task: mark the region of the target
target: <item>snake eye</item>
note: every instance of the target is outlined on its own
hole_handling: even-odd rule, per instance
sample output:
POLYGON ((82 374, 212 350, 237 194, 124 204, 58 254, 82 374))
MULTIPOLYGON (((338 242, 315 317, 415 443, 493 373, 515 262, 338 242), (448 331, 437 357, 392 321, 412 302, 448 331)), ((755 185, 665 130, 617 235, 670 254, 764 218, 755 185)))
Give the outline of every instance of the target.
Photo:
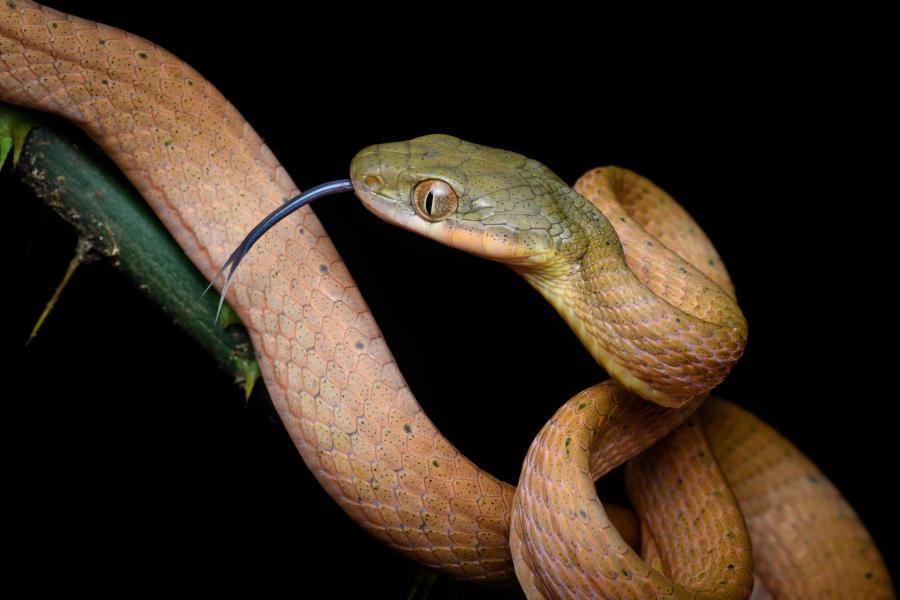
POLYGON ((456 193, 450 185, 444 181, 436 179, 429 179, 420 182, 414 187, 412 195, 412 202, 415 212, 426 221, 433 222, 444 220, 456 211, 458 207, 458 198, 456 193))

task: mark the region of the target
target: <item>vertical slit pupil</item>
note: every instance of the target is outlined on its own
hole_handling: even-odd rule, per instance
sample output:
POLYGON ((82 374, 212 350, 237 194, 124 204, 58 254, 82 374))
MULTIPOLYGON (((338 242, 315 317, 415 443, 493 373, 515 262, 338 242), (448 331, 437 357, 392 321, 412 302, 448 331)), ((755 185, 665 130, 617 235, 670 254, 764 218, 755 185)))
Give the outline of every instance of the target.
POLYGON ((429 191, 425 199, 425 208, 426 212, 430 215, 432 214, 433 206, 433 192, 429 191))

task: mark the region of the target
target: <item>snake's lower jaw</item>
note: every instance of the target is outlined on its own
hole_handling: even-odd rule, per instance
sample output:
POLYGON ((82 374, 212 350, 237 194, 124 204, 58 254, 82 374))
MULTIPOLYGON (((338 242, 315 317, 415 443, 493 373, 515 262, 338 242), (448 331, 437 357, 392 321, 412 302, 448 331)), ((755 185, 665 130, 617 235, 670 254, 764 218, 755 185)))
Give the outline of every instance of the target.
POLYGON ((382 219, 390 223, 405 226, 404 222, 395 207, 395 203, 392 199, 382 196, 377 192, 366 186, 359 180, 355 178, 351 178, 355 195, 370 212, 382 219))

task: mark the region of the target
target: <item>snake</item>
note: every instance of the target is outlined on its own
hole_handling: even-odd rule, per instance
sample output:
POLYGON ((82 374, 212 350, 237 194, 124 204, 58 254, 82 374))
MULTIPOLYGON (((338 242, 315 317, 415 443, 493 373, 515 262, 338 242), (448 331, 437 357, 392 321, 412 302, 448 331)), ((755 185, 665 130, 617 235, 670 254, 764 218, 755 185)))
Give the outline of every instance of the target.
POLYGON ((313 210, 284 204, 300 192, 261 137, 215 87, 181 59, 141 37, 25 0, 0 2, 0 100, 61 115, 85 131, 125 173, 197 267, 211 281, 231 259, 232 269, 222 293, 248 329, 271 400, 302 459, 323 487, 354 521, 393 550, 459 579, 497 587, 521 586, 527 597, 688 598, 894 598, 890 575, 867 530, 833 484, 795 446, 746 410, 710 394, 742 356, 748 328, 728 274, 706 234, 669 195, 642 176, 617 166, 592 169, 571 188, 539 161, 439 134, 363 148, 351 161, 348 189, 376 216, 438 242, 510 266, 550 302, 610 378, 583 391, 564 404, 538 434, 526 455, 517 487, 498 480, 462 455, 429 419, 407 385, 359 289, 313 210), (594 480, 626 461, 626 485, 637 513, 599 501, 594 480), (256 236, 252 253, 244 237, 272 210, 289 223, 256 236))

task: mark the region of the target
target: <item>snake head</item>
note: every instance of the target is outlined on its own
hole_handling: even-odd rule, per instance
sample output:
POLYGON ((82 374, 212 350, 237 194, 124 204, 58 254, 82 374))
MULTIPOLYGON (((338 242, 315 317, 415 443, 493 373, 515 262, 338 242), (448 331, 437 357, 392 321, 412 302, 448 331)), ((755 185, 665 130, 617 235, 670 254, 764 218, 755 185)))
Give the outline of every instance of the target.
POLYGON ((561 253, 579 252, 572 245, 572 229, 582 227, 575 219, 569 220, 559 205, 561 195, 556 188, 565 192, 561 197, 570 197, 571 189, 546 167, 517 153, 477 145, 446 135, 429 135, 408 141, 375 145, 362 149, 351 162, 350 176, 355 192, 369 210, 389 222, 453 247, 515 267, 524 267, 557 263, 554 259, 561 253))

